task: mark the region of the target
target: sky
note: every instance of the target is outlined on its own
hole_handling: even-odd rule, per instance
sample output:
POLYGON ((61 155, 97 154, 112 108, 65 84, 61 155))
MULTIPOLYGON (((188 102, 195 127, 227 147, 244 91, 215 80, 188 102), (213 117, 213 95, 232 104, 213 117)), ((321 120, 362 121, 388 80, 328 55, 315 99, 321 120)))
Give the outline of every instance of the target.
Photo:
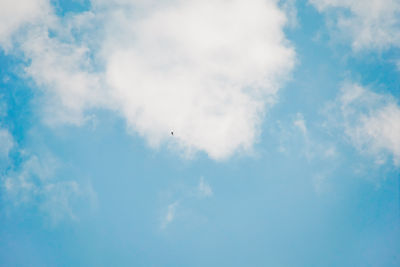
POLYGON ((1 0, 0 5, 0 266, 400 266, 400 0, 251 0, 1 0))

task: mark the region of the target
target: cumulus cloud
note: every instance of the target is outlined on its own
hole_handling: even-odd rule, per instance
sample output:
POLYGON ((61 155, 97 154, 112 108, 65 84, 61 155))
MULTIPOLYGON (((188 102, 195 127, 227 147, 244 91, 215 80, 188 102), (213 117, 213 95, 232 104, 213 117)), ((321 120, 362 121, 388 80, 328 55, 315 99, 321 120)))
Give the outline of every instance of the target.
POLYGON ((127 12, 114 14, 110 20, 111 27, 119 30, 107 37, 105 54, 106 68, 106 79, 118 104, 118 108, 126 118, 130 127, 137 131, 155 146, 170 139, 167 133, 174 130, 174 139, 185 151, 200 150, 207 152, 210 157, 218 159, 225 158, 238 149, 248 150, 256 140, 265 106, 274 102, 276 93, 282 81, 293 66, 294 52, 287 44, 282 29, 286 22, 285 15, 279 10, 274 1, 257 1, 173 1, 171 5, 166 5, 146 11, 145 16, 138 18, 127 12))
POLYGON ((287 78, 294 64, 295 52, 286 39, 283 30, 287 22, 286 14, 280 9, 276 0, 228 0, 203 1, 197 0, 184 1, 178 0, 164 1, 115 0, 111 1, 93 0, 91 11, 62 18, 50 14, 38 24, 31 23, 29 29, 22 33, 17 46, 30 62, 25 71, 45 94, 44 114, 50 114, 46 120, 79 124, 85 121, 84 112, 93 108, 108 108, 116 111, 126 119, 129 129, 138 133, 146 139, 150 145, 156 147, 163 144, 170 144, 188 156, 197 151, 204 151, 213 159, 224 159, 239 151, 249 151, 257 140, 263 115, 276 101, 277 92, 287 78), (173 140, 169 135, 169 131, 174 131, 173 140))
POLYGON ((348 37, 352 39, 352 46, 354 50, 369 49, 385 49, 394 46, 400 46, 400 2, 396 0, 373 0, 369 1, 357 0, 308 0, 321 12, 327 12, 329 19, 333 20, 336 26, 348 37))
POLYGON ((382 154, 388 154, 392 156, 395 164, 400 166, 400 107, 395 99, 389 95, 379 94, 373 92, 357 84, 351 83, 347 83, 342 87, 340 96, 334 106, 335 108, 340 109, 344 128, 346 134, 352 143, 361 151, 375 156, 378 162, 382 161, 382 154))

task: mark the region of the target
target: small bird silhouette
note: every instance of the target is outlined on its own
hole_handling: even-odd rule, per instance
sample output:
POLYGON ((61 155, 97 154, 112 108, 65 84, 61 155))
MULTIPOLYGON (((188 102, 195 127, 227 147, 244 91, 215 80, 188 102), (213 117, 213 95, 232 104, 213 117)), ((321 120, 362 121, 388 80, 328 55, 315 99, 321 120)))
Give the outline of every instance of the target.
POLYGON ((173 131, 171 131, 171 135, 174 135, 173 131))

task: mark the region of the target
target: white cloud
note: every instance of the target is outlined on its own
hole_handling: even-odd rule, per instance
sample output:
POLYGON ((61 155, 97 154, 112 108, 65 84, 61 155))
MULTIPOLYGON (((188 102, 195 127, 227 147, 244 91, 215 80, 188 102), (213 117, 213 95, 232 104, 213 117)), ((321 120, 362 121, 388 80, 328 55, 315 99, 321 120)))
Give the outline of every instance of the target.
POLYGON ((41 105, 43 109, 44 120, 50 124, 66 123, 81 124, 86 120, 82 112, 97 105, 103 104, 106 100, 105 96, 99 97, 103 92, 100 88, 99 74, 94 72, 90 56, 92 52, 83 41, 83 34, 79 31, 88 30, 91 13, 78 14, 67 18, 58 18, 55 14, 49 0, 2 0, 0 4, 0 47, 7 52, 19 56, 23 55, 29 64, 25 69, 27 76, 32 78, 35 83, 44 94, 41 105), (79 35, 80 40, 74 36, 79 35))
POLYGON ((210 157, 217 159, 226 158, 238 150, 249 150, 257 139, 259 128, 266 105, 271 105, 275 100, 275 95, 294 62, 294 51, 287 44, 282 29, 286 21, 285 15, 278 8, 275 1, 199 1, 174 1, 169 5, 146 11, 144 16, 139 18, 128 12, 118 12, 109 19, 110 34, 106 37, 105 56, 107 81, 122 113, 127 120, 130 127, 137 131, 148 140, 151 145, 156 146, 171 139, 168 133, 174 131, 174 142, 187 152, 201 150, 207 152, 210 157))
POLYGON ((86 119, 83 114, 84 110, 100 105, 105 97, 101 88, 100 81, 100 76, 92 70, 92 63, 89 54, 90 52, 87 46, 77 44, 72 40, 68 42, 63 42, 56 38, 50 38, 46 29, 39 28, 30 31, 25 37, 28 42, 21 43, 21 47, 26 57, 31 60, 30 65, 26 67, 25 71, 34 80, 36 84, 45 94, 45 104, 42 111, 45 121, 50 124, 69 123, 78 125, 83 123, 86 119))
POLYGON ((200 180, 198 187, 198 192, 201 197, 209 197, 213 195, 213 192, 211 186, 205 181, 203 177, 201 177, 200 180))
POLYGON ((376 162, 382 164, 382 153, 389 153, 393 158, 395 165, 400 165, 400 107, 396 101, 389 95, 378 94, 368 90, 357 84, 347 83, 342 87, 341 94, 338 100, 338 104, 341 111, 345 132, 355 146, 362 152, 374 155, 377 159, 376 162))
POLYGON ((326 12, 329 18, 334 20, 336 25, 347 37, 352 39, 352 46, 354 50, 369 49, 385 49, 391 46, 400 46, 400 2, 397 0, 372 0, 368 1, 358 0, 308 0, 321 12, 326 12))
POLYGON ((51 9, 48 0, 2 0, 0 3, 0 46, 6 49, 10 48, 12 44, 12 38, 15 33, 22 27, 35 22, 42 19, 50 13, 51 9))
POLYGON ((263 115, 276 101, 276 94, 294 66, 295 52, 286 39, 283 30, 287 22, 286 14, 279 8, 276 0, 261 0, 247 1, 243 0, 187 1, 175 0, 166 2, 130 0, 107 1, 95 0, 92 11, 62 19, 50 14, 42 22, 31 26, 19 40, 18 46, 31 63, 25 70, 45 94, 43 106, 46 121, 79 124, 85 121, 85 111, 94 108, 109 108, 118 112, 125 118, 130 130, 138 132, 154 148, 165 143, 187 155, 203 150, 213 159, 224 159, 239 151, 250 151, 258 138, 263 115), (174 138, 169 135, 169 131, 174 131, 174 138))

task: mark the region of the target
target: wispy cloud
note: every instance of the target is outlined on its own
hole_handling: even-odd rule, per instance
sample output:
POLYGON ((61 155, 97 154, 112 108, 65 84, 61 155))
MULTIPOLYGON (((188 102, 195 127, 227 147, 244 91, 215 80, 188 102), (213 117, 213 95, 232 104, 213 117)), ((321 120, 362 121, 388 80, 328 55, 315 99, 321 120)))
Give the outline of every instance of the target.
POLYGON ((354 50, 371 49, 376 49, 380 50, 388 48, 392 46, 400 46, 400 30, 399 26, 400 22, 400 2, 396 0, 373 0, 369 1, 357 0, 309 0, 309 2, 316 6, 320 12, 325 12, 330 20, 334 22, 333 24, 348 38, 350 39, 354 50))
POLYGON ((299 150, 296 154, 304 156, 311 162, 315 159, 321 160, 322 159, 331 160, 336 157, 337 153, 334 141, 326 136, 319 136, 315 126, 308 126, 309 122, 302 113, 298 112, 292 120, 292 124, 289 125, 280 123, 279 126, 279 134, 280 144, 278 149, 281 153, 285 153, 300 145, 299 150))
POLYGON ((204 177, 201 177, 200 180, 198 187, 198 191, 200 196, 203 197, 209 197, 213 195, 213 192, 211 187, 204 179, 204 177))
POLYGON ((5 159, 7 159, 10 151, 14 146, 14 139, 12 135, 10 134, 8 130, 0 128, 0 160, 5 159))
POLYGON ((172 223, 176 219, 176 215, 179 214, 181 219, 185 220, 192 216, 198 217, 197 212, 193 210, 190 203, 194 204, 193 203, 206 200, 204 198, 209 198, 213 196, 213 190, 211 186, 204 178, 201 176, 197 186, 180 186, 174 190, 168 190, 168 200, 163 202, 171 203, 164 207, 162 212, 161 219, 161 229, 166 229, 168 225, 172 223))
POLYGON ((394 164, 400 165, 400 107, 395 99, 389 95, 375 93, 355 83, 346 83, 341 89, 341 93, 336 102, 330 104, 328 111, 332 114, 340 114, 339 117, 333 116, 337 124, 341 125, 350 142, 362 153, 372 155, 376 158, 376 163, 381 164, 384 159, 381 155, 388 154, 392 156, 394 164))
POLYGON ((162 229, 165 229, 175 218, 176 210, 179 204, 179 202, 177 201, 174 202, 168 205, 166 212, 162 219, 161 226, 162 229))
POLYGON ((24 160, 20 166, 8 171, 2 179, 4 199, 12 206, 17 208, 23 206, 37 208, 44 215, 49 218, 51 223, 55 224, 63 220, 79 220, 74 211, 75 204, 88 198, 91 202, 94 196, 93 191, 90 186, 84 186, 75 180, 67 179, 61 179, 57 178, 57 169, 60 168, 60 163, 53 157, 49 156, 40 158, 35 155, 28 155, 28 157, 24 160))
POLYGON ((64 167, 62 163, 55 157, 49 153, 32 153, 26 149, 22 149, 14 140, 13 136, 5 129, 0 129, 0 178, 2 199, 6 205, 6 210, 18 212, 20 208, 36 209, 41 214, 49 219, 45 221, 54 225, 65 220, 71 220, 75 221, 79 219, 76 211, 80 209, 78 206, 82 206, 94 207, 96 200, 96 195, 91 187, 90 183, 82 183, 75 179, 68 178, 61 176, 61 171, 64 167))
POLYGON ((293 121, 295 122, 293 122, 296 127, 298 127, 305 137, 307 134, 307 129, 305 120, 303 114, 299 113, 297 113, 297 118, 293 121))
POLYGON ((327 191, 328 185, 328 180, 327 182, 328 175, 324 173, 317 173, 312 177, 312 181, 314 189, 315 192, 320 195, 326 191, 327 191))

